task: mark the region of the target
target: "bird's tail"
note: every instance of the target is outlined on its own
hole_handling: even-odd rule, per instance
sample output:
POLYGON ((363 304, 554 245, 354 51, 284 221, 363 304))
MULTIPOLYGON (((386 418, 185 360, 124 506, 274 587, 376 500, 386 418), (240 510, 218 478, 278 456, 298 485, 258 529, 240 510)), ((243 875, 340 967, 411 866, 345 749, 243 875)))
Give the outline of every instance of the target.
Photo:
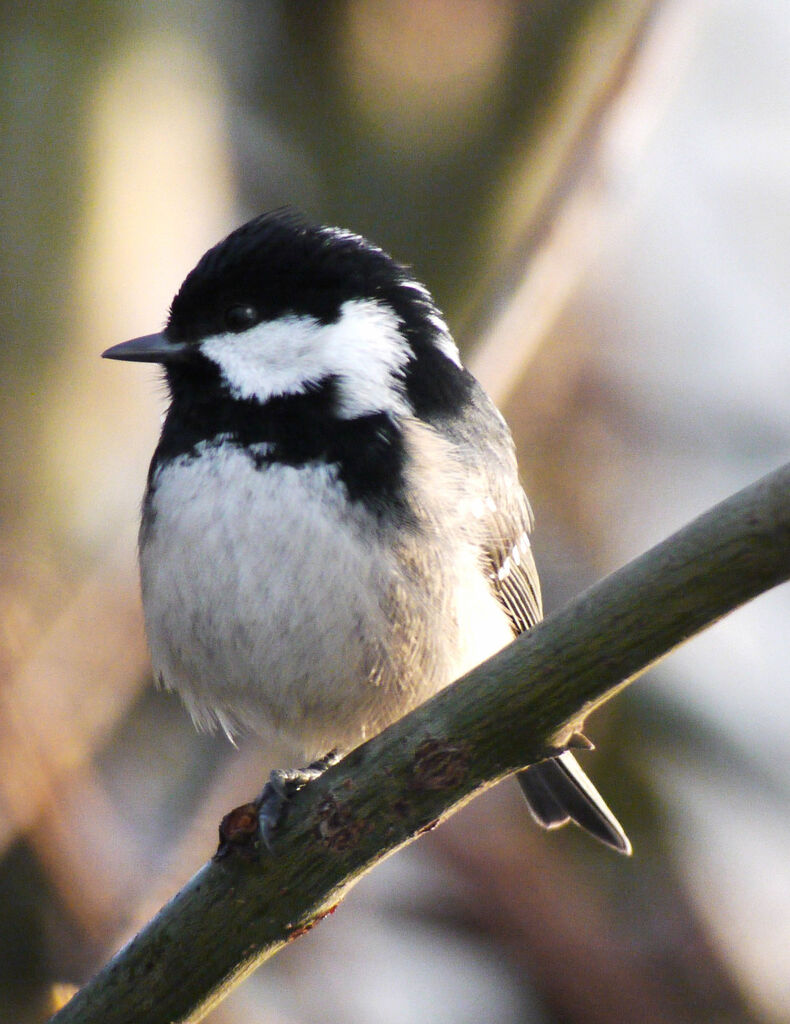
POLYGON ((533 817, 544 828, 551 829, 559 827, 571 820, 608 846, 625 855, 631 855, 632 847, 622 827, 588 777, 570 752, 566 751, 560 755, 529 767, 518 773, 517 778, 533 817))

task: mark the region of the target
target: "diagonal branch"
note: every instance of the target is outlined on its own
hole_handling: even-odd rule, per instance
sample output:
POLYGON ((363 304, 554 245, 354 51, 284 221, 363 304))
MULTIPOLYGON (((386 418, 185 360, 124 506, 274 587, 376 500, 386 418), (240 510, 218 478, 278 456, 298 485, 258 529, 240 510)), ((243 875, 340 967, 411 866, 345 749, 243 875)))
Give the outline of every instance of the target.
POLYGON ((277 839, 273 856, 259 850, 250 818, 242 808, 228 817, 223 854, 204 866, 179 894, 52 1020, 58 1024, 112 1024, 133 1020, 138 1024, 198 1020, 250 971, 329 912, 364 872, 471 798, 509 773, 544 756, 578 720, 686 639, 754 596, 790 578, 790 464, 724 501, 660 544, 594 586, 483 665, 355 751, 296 796, 288 823, 277 839))

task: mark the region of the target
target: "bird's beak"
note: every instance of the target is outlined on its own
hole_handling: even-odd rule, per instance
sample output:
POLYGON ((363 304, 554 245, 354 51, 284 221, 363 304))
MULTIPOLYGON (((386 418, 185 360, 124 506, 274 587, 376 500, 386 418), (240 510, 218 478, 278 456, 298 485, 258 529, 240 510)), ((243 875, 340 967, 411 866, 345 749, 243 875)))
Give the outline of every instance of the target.
POLYGON ((165 364, 178 361, 184 357, 190 346, 183 342, 171 342, 164 333, 155 333, 130 340, 111 347, 102 353, 103 358, 131 361, 156 362, 165 364))

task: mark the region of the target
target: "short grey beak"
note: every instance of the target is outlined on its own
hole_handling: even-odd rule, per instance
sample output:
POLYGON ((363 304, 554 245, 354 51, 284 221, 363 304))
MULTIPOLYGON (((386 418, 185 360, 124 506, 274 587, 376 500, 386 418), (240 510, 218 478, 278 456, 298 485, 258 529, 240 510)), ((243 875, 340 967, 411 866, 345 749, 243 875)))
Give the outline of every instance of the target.
POLYGON ((184 342, 170 342, 163 333, 155 333, 130 340, 111 347, 102 353, 103 358, 132 361, 168 363, 177 361, 183 357, 190 347, 184 342))

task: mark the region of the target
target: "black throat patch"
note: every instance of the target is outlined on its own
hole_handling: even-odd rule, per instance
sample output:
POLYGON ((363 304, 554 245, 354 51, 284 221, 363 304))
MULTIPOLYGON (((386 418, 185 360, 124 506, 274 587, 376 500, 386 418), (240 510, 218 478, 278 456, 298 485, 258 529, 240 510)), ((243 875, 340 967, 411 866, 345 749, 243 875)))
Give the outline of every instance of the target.
POLYGON ((148 473, 149 498, 155 488, 157 470, 179 457, 199 457, 201 446, 214 443, 233 446, 247 455, 261 472, 274 463, 295 466, 322 463, 335 466, 351 501, 362 503, 379 518, 393 517, 403 524, 410 519, 404 484, 404 442, 401 428, 393 417, 381 411, 347 419, 339 415, 338 381, 331 376, 308 386, 303 393, 272 397, 265 402, 235 397, 210 386, 215 381, 190 381, 188 387, 179 387, 179 382, 171 381, 173 399, 148 473))

